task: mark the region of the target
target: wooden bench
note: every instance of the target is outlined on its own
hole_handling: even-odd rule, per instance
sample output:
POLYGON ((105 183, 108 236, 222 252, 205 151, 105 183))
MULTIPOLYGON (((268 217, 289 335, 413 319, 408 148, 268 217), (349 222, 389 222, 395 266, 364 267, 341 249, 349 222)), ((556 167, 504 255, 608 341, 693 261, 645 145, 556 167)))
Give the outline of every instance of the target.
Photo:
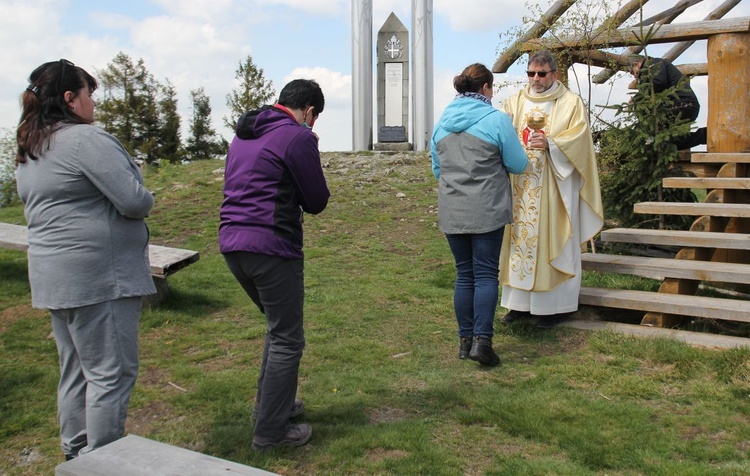
POLYGON ((269 476, 277 474, 181 448, 134 435, 129 435, 108 445, 57 466, 54 476, 170 476, 174 475, 187 476, 269 476))
MULTIPOLYGON (((144 307, 154 306, 163 301, 169 293, 167 277, 176 272, 199 260, 199 253, 191 250, 173 248, 149 244, 149 258, 152 276, 157 289, 157 295, 144 297, 144 307)), ((4 223, 0 223, 0 247, 24 251, 28 250, 27 230, 25 226, 4 223)))

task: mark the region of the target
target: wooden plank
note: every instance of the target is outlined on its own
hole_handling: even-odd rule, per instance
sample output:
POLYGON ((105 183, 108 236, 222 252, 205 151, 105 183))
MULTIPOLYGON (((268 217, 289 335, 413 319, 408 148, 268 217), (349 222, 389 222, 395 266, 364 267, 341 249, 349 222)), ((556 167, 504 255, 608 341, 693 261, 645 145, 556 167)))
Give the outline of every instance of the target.
POLYGON ((4 223, 0 223, 0 247, 24 251, 28 250, 27 227, 21 225, 17 225, 4 223))
POLYGON ((750 346, 750 339, 741 337, 730 336, 687 331, 678 329, 669 329, 646 326, 603 321, 576 319, 572 319, 563 322, 561 326, 590 331, 608 331, 640 337, 661 338, 674 339, 691 345, 715 349, 726 349, 746 347, 750 346))
MULTIPOLYGON (((556 39, 544 38, 538 38, 527 41, 521 45, 521 50, 526 52, 541 49, 557 50, 564 49, 580 49, 581 45, 586 45, 590 48, 605 48, 625 47, 642 43, 643 36, 648 32, 648 28, 632 27, 609 31, 605 31, 596 36, 573 35, 556 39)), ((745 33, 750 31, 750 17, 740 17, 725 19, 660 25, 649 39, 649 44, 671 43, 675 42, 697 40, 704 40, 715 35, 730 33, 745 33)))
MULTIPOLYGON (((149 257, 151 274, 155 277, 163 278, 199 260, 199 253, 191 250, 173 248, 149 244, 149 257)), ((26 226, 4 223, 0 223, 0 247, 24 251, 28 250, 27 230, 26 226)))
POLYGON ((695 153, 691 154, 691 163, 698 163, 750 163, 750 153, 745 153, 741 152, 735 153, 713 153, 705 152, 703 153, 695 153))
POLYGON ((669 177, 663 179, 663 186, 667 188, 686 188, 717 189, 726 189, 745 190, 750 189, 750 178, 745 178, 723 177, 719 178, 715 177, 669 177))
POLYGON ((705 215, 719 217, 737 217, 746 218, 750 217, 750 204, 714 203, 691 203, 669 202, 642 202, 634 205, 634 212, 638 214, 654 214, 677 215, 700 216, 705 215))
POLYGON ((152 275, 160 277, 165 277, 199 260, 199 253, 191 250, 172 248, 149 244, 149 259, 152 275))
POLYGON ((723 320, 746 322, 750 322, 750 301, 675 294, 628 290, 582 287, 579 300, 581 304, 623 309, 646 311, 723 320))
POLYGON ((750 284, 750 265, 746 264, 678 259, 657 258, 637 256, 613 255, 598 253, 582 253, 582 269, 593 271, 635 275, 654 279, 673 278, 712 282, 720 282, 750 284))
POLYGON ((713 232, 669 230, 629 229, 621 228, 615 228, 602 231, 601 236, 602 241, 638 244, 653 244, 667 246, 696 247, 750 250, 750 234, 713 232))
POLYGON ((698 177, 716 177, 719 173, 721 168, 721 164, 701 164, 678 162, 670 164, 670 169, 678 169, 692 174, 698 177))

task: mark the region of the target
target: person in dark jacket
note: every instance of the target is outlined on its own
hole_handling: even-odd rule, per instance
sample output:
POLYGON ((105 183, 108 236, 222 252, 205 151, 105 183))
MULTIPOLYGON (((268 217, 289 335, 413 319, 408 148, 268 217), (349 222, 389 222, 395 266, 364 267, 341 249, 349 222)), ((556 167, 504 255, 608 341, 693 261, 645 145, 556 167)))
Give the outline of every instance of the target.
MULTIPOLYGON (((668 60, 662 58, 633 55, 628 58, 628 64, 632 75, 636 78, 639 87, 639 91, 632 100, 637 101, 643 98, 644 92, 650 92, 650 88, 643 87, 649 84, 653 86, 653 92, 659 94, 670 88, 675 88, 676 98, 670 108, 670 119, 674 122, 682 120, 692 122, 696 120, 700 111, 700 104, 686 77, 668 60)), ((675 144, 679 150, 685 150, 707 142, 707 129, 703 127, 675 140, 675 144)))
POLYGON ((229 269, 251 299, 266 317, 267 326, 253 417, 256 421, 252 446, 255 451, 281 446, 292 447, 304 445, 311 439, 312 430, 309 424, 292 424, 291 419, 304 411, 302 401, 296 398, 299 366, 305 344, 303 327, 304 269, 302 213, 318 214, 326 208, 330 194, 321 166, 317 135, 312 132, 312 127, 324 107, 324 95, 316 81, 297 79, 287 84, 282 90, 276 104, 246 113, 238 120, 235 137, 229 148, 225 171, 224 199, 220 211, 219 245, 229 269))
POLYGON ((528 165, 528 159, 508 115, 491 106, 494 75, 484 65, 476 63, 468 66, 452 81, 458 95, 445 109, 435 127, 431 141, 432 170, 439 182, 438 201, 438 221, 454 256, 457 273, 454 296, 454 309, 458 326, 460 360, 468 358, 487 366, 497 366, 501 361, 492 347, 493 327, 498 298, 498 285, 499 257, 505 226, 513 221, 511 184, 508 173, 522 173, 528 165))

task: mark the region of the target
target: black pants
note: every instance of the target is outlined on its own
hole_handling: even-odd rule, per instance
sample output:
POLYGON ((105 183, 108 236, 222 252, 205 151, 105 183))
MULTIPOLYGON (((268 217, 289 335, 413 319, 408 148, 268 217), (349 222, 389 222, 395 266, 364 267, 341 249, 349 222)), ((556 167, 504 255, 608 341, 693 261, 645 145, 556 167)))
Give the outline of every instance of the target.
MULTIPOLYGON (((674 138, 674 142, 678 150, 687 150, 693 147, 707 143, 707 129, 703 127, 690 132, 685 135, 674 138)), ((692 123, 697 119, 700 111, 700 106, 692 103, 687 105, 673 107, 669 118, 674 122, 687 120, 692 123)))
POLYGON ((304 280, 304 259, 290 259, 246 252, 232 252, 223 254, 228 267, 241 286, 267 319, 267 327, 256 397, 257 418, 253 435, 273 439, 281 438, 286 432, 297 389, 299 365, 305 345, 303 326, 304 280))

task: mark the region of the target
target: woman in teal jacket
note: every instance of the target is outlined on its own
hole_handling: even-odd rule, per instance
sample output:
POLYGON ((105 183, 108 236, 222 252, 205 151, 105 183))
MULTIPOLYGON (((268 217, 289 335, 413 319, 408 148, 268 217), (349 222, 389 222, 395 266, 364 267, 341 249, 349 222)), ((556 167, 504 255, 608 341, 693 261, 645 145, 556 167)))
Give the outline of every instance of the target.
POLYGON ((438 217, 440 229, 445 234, 454 257, 457 274, 454 295, 454 305, 460 341, 459 359, 469 358, 487 366, 497 366, 501 361, 492 347, 493 327, 498 298, 498 286, 499 258, 505 225, 512 222, 513 213, 511 207, 512 192, 508 173, 522 173, 529 162, 508 115, 491 106, 493 91, 493 75, 483 64, 472 64, 454 78, 453 84, 458 93, 455 99, 447 106, 435 127, 431 142, 432 167, 434 175, 439 181, 438 204, 438 217))

